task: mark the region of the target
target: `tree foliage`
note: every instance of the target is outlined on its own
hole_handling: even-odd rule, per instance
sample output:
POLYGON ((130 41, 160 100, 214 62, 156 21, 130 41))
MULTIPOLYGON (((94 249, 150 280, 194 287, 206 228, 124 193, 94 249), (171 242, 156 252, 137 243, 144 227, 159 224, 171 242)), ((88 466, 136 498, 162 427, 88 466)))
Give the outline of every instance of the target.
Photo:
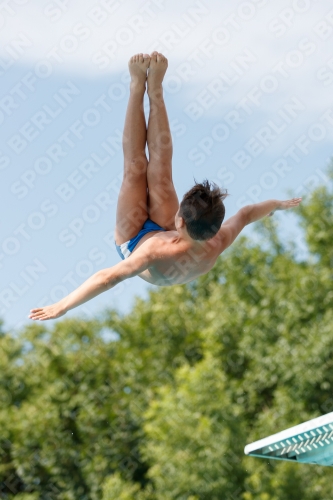
POLYGON ((292 244, 281 240, 274 219, 267 219, 258 226, 259 242, 242 237, 221 257, 210 273, 187 285, 151 290, 148 300, 138 299, 131 312, 124 317, 111 308, 94 320, 66 319, 54 323, 51 329, 47 323, 27 325, 16 337, 0 328, 1 369, 0 374, 0 498, 23 500, 98 500, 213 500, 222 499, 265 500, 327 500, 331 498, 332 470, 328 467, 283 463, 246 457, 243 453, 244 444, 333 410, 333 299, 332 280, 333 194, 331 184, 315 190, 301 205, 298 214, 309 252, 308 258, 301 260, 292 244), (105 332, 117 333, 118 340, 105 340, 105 332))

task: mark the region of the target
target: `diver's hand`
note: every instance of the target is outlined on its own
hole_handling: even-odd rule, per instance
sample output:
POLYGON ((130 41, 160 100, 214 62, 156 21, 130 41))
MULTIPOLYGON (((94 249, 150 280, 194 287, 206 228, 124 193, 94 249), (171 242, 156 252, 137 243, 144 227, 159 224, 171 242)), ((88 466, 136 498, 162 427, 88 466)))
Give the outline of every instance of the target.
POLYGON ((67 312, 61 304, 59 302, 52 305, 43 307, 41 308, 32 309, 30 312, 29 318, 33 320, 41 320, 41 321, 58 318, 62 316, 67 312))
POLYGON ((283 201, 281 201, 277 208, 269 214, 268 215, 268 216, 272 216, 274 214, 275 210, 284 210, 297 207, 301 202, 302 200, 302 198, 294 198, 289 200, 283 201))

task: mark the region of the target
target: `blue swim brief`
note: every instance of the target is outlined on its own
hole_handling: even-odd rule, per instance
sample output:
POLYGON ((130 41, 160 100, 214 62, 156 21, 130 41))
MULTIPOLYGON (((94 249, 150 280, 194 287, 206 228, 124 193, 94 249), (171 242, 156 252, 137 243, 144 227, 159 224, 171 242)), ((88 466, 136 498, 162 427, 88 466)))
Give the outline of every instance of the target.
POLYGON ((120 245, 115 244, 117 251, 119 255, 123 260, 129 257, 137 244, 144 235, 150 232, 159 230, 164 231, 166 230, 149 219, 147 219, 144 224, 142 228, 137 235, 128 241, 120 245))

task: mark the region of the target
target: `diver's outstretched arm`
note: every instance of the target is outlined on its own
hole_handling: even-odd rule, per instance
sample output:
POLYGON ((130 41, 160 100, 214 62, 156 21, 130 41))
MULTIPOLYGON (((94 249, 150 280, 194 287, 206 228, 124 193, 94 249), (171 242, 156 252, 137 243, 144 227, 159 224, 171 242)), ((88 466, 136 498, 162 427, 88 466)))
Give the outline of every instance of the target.
POLYGON ((284 201, 274 200, 269 200, 259 203, 245 206, 238 211, 235 215, 231 217, 224 223, 222 225, 218 233, 220 237, 220 253, 222 253, 226 248, 230 246, 246 225, 256 221, 266 216, 271 216, 277 210, 283 210, 297 207, 303 199, 301 198, 292 198, 294 199, 284 201))
POLYGON ((292 198, 294 199, 284 201, 274 200, 270 200, 255 204, 243 207, 243 211, 245 209, 248 220, 247 224, 254 222, 266 216, 271 216, 277 210, 283 210, 297 207, 303 199, 301 198, 292 198))
POLYGON ((54 319, 63 316, 68 311, 92 299, 98 295, 112 288, 119 283, 142 272, 155 262, 159 258, 157 252, 151 239, 148 239, 129 257, 110 268, 103 269, 97 272, 89 278, 76 289, 57 303, 45 307, 32 309, 30 312, 29 318, 33 320, 45 320, 54 319))

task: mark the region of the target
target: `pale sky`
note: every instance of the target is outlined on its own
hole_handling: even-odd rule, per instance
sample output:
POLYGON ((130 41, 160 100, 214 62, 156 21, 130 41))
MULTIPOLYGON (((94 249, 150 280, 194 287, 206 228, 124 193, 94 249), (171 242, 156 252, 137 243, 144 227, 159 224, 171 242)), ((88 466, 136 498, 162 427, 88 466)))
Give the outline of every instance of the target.
MULTIPOLYGON (((174 181, 179 198, 197 180, 208 178, 227 188, 232 195, 226 200, 227 218, 244 205, 270 198, 285 198, 287 189, 295 195, 305 195, 319 183, 326 182, 325 169, 332 155, 333 121, 333 6, 329 0, 266 1, 174 1, 150 0, 143 2, 124 0, 43 1, 7 0, 0 4, 0 123, 1 131, 0 154, 1 203, 0 248, 0 314, 8 328, 16 328, 28 322, 29 309, 60 299, 98 270, 116 264, 119 259, 113 245, 116 202, 122 175, 121 137, 128 96, 127 60, 133 53, 159 50, 170 60, 163 89, 174 139, 174 181), (109 204, 101 203, 109 195, 109 204)), ((136 277, 67 314, 94 316, 108 304, 128 312, 136 295, 144 297, 150 287, 136 277)), ((278 216, 287 237, 301 238, 290 213, 278 216)))

